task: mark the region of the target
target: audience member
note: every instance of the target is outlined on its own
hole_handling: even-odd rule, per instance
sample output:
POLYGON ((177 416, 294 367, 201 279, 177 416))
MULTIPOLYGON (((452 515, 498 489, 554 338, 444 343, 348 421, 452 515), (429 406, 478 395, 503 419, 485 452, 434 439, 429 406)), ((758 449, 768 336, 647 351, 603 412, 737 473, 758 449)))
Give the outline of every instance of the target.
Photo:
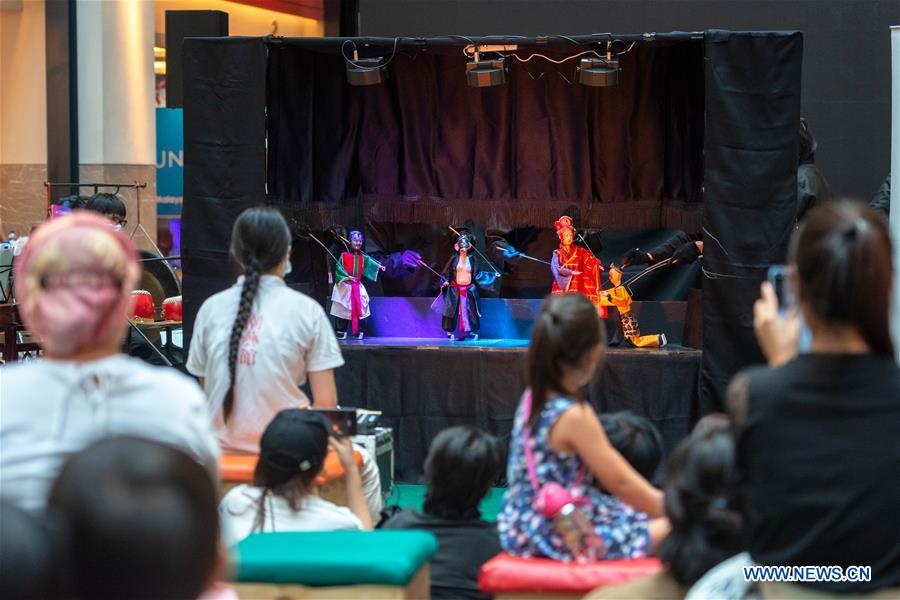
POLYGON ((280 411, 287 408, 304 408, 310 406, 310 400, 300 388, 308 378, 316 407, 335 408, 337 399, 333 370, 344 363, 341 353, 325 312, 314 300, 285 286, 283 276, 290 268, 291 233, 282 215, 276 209, 251 207, 238 217, 232 231, 231 254, 244 273, 234 286, 207 299, 201 307, 196 318, 187 366, 188 370, 199 378, 214 410, 214 420, 220 444, 225 451, 258 453, 261 433, 280 411))
POLYGON ((431 445, 425 464, 427 489, 423 512, 404 510, 394 516, 382 526, 386 529, 420 529, 433 533, 438 541, 438 552, 431 560, 430 572, 431 584, 431 599, 484 599, 489 597, 479 591, 477 581, 480 568, 489 559, 502 551, 495 525, 482 520, 479 505, 503 469, 503 449, 497 439, 471 426, 456 426, 444 430, 436 436, 431 445))
POLYGON ((126 208, 124 202, 117 194, 107 193, 96 193, 79 207, 92 212, 102 215, 108 220, 112 222, 117 230, 124 228, 127 222, 126 217, 126 208))
MULTIPOLYGON (((246 210, 237 218, 232 231, 231 254, 244 273, 234 286, 207 299, 200 308, 194 326, 187 366, 188 371, 199 377, 212 408, 213 422, 221 448, 226 452, 259 453, 262 432, 282 409, 310 407, 310 400, 300 388, 308 379, 315 406, 331 409, 338 404, 334 370, 344 363, 334 332, 323 308, 314 299, 286 287, 283 277, 290 269, 291 232, 283 216, 275 209, 259 207, 246 210)), ((362 478, 371 515, 379 515, 382 505, 380 482, 376 465, 368 453, 363 452, 362 478)))
POLYGON ((603 360, 606 343, 604 329, 592 304, 580 293, 547 298, 535 324, 527 359, 529 385, 517 410, 511 436, 507 488, 498 522, 501 543, 507 552, 522 556, 544 556, 561 560, 647 556, 669 529, 666 519, 647 520, 662 515, 662 492, 651 485, 611 446, 591 405, 577 399, 592 380, 603 360), (556 519, 546 505, 540 507, 535 500, 546 497, 543 488, 559 497, 562 489, 575 498, 587 524, 575 513, 570 524, 578 527, 589 546, 583 554, 558 533, 556 519), (611 496, 583 483, 588 470, 611 496))
POLYGON ((0 578, 0 598, 22 600, 43 600, 72 597, 68 578, 71 574, 66 558, 64 539, 64 530, 57 520, 43 516, 39 517, 23 510, 6 501, 0 501, 0 578))
POLYGON ((183 452, 171 446, 140 438, 116 437, 98 441, 68 460, 51 489, 47 513, 60 517, 66 525, 75 597, 93 600, 144 599, 194 599, 212 586, 223 569, 223 557, 218 548, 218 527, 215 486, 203 468, 183 452))
POLYGON ((747 526, 750 558, 765 565, 871 565, 871 582, 810 582, 812 587, 839 592, 863 592, 900 585, 900 403, 900 369, 894 360, 894 349, 889 330, 889 312, 893 273, 891 244, 885 219, 863 203, 835 202, 814 209, 791 240, 789 260, 799 309, 782 318, 773 288, 766 282, 755 308, 754 323, 759 343, 770 364, 768 368, 753 368, 738 376, 729 389, 729 404, 738 424, 738 462, 748 500, 747 526), (811 332, 810 352, 798 354, 798 335, 801 319, 811 332))
POLYGON ((643 478, 652 481, 663 457, 663 448, 660 433, 650 420, 631 411, 621 411, 619 412, 600 415, 600 421, 609 442, 643 478))
POLYGON ((287 409, 280 412, 266 429, 260 443, 260 454, 251 486, 244 484, 236 486, 221 501, 219 509, 222 525, 222 539, 225 546, 232 546, 252 533, 267 531, 316 531, 372 529, 372 523, 366 503, 352 445, 349 439, 330 437, 331 427, 327 419, 317 412, 297 409, 287 409), (340 507, 320 497, 316 478, 322 472, 329 447, 337 452, 345 472, 348 507, 340 507))
POLYGON ((131 291, 141 272, 132 243, 100 217, 82 212, 48 222, 39 228, 15 266, 15 284, 20 314, 27 328, 41 341, 44 359, 5 365, 0 372, 0 493, 26 509, 43 506, 47 489, 67 456, 78 451, 97 438, 113 434, 142 435, 181 447, 216 473, 219 452, 210 428, 204 397, 194 381, 173 369, 155 368, 119 353, 127 327, 131 291))
POLYGON ((665 511, 673 529, 660 545, 659 555, 666 568, 660 573, 620 585, 601 588, 589 596, 590 600, 611 599, 670 599, 683 598, 691 586, 714 566, 741 551, 743 528, 742 509, 735 460, 735 443, 730 422, 718 415, 710 419, 703 417, 689 437, 681 442, 668 461, 664 477, 665 511))

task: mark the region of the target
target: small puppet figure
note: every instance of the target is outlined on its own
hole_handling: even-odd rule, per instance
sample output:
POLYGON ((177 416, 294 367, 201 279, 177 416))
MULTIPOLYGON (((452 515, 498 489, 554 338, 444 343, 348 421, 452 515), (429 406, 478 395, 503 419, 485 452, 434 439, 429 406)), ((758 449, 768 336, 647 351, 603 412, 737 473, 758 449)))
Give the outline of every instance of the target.
POLYGON ((451 257, 444 270, 441 296, 442 300, 442 326, 450 340, 464 340, 470 336, 477 341, 480 328, 479 300, 476 285, 479 274, 478 258, 473 251, 475 238, 469 230, 461 229, 454 245, 456 253, 451 257))
POLYGON ((364 338, 364 325, 362 321, 370 316, 369 296, 361 282, 362 276, 376 282, 379 272, 386 268, 362 251, 364 240, 362 233, 354 230, 349 233, 350 246, 340 255, 340 259, 335 266, 335 282, 331 298, 331 313, 336 319, 337 339, 346 339, 350 328, 352 335, 360 339, 364 338))
POLYGON ((559 249, 554 250, 551 260, 551 270, 554 280, 551 293, 555 295, 560 295, 566 293, 580 293, 586 295, 597 308, 600 318, 607 318, 607 308, 599 302, 599 294, 601 290, 600 273, 604 268, 590 250, 574 244, 575 236, 575 231, 571 217, 563 215, 554 224, 560 243, 559 249))
POLYGON ((600 303, 604 306, 612 306, 616 307, 620 317, 621 334, 623 338, 636 347, 645 348, 654 348, 666 346, 667 342, 665 334, 659 334, 641 335, 640 327, 637 319, 632 313, 632 296, 629 290, 621 284, 622 272, 613 264, 608 275, 613 287, 600 293, 600 303))

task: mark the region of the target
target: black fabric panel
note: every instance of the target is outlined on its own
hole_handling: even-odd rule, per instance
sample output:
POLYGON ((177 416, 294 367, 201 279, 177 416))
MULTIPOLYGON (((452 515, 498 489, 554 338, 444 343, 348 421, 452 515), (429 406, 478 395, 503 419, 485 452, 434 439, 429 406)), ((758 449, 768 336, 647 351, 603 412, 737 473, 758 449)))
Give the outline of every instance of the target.
MULTIPOLYGON (((582 225, 611 229, 698 228, 702 166, 703 94, 702 43, 681 35, 664 41, 637 41, 632 51, 623 56, 620 84, 608 89, 591 88, 575 83, 575 60, 558 66, 538 57, 524 64, 509 58, 508 83, 499 87, 478 89, 466 86, 464 40, 422 40, 415 48, 404 42, 391 60, 384 83, 363 87, 348 86, 340 50, 343 40, 301 39, 274 40, 270 43, 269 98, 269 187, 271 195, 305 224, 317 229, 364 217, 375 222, 451 224, 471 218, 487 229, 549 224, 572 205, 582 208, 582 225)), ((522 57, 537 51, 558 59, 591 47, 559 39, 542 43, 517 39, 522 57)), ((369 39, 363 54, 390 56, 392 45, 369 39)))
POLYGON ((752 305, 759 296, 759 283, 766 278, 768 266, 785 262, 788 240, 794 226, 796 213, 798 137, 803 39, 799 32, 730 32, 714 30, 706 32, 706 99, 704 224, 704 358, 701 382, 701 412, 721 410, 724 390, 733 375, 744 366, 763 361, 752 330, 752 305))
POLYGON ((265 203, 265 94, 266 48, 263 40, 256 38, 189 38, 184 41, 184 144, 185 159, 182 249, 184 274, 183 285, 185 344, 189 343, 193 321, 202 302, 212 294, 230 285, 234 274, 228 260, 228 248, 233 221, 246 207, 265 203))
MULTIPOLYGON (((395 473, 397 481, 417 483, 422 479, 424 460, 432 439, 444 428, 459 424, 475 425, 508 441, 514 415, 520 395, 525 386, 525 348, 515 349, 362 346, 348 345, 342 348, 346 364, 337 370, 338 393, 343 406, 358 406, 383 411, 383 421, 394 429, 395 473)), ((700 352, 682 349, 662 350, 611 349, 600 377, 590 390, 589 399, 599 412, 630 410, 646 416, 660 429, 666 456, 689 431, 696 412, 697 386, 700 368, 700 352)))

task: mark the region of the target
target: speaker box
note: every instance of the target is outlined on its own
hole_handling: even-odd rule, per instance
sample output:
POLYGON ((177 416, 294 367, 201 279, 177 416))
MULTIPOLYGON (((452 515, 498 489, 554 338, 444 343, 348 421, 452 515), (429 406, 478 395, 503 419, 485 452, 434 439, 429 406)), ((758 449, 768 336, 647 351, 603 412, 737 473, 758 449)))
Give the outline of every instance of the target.
POLYGON ((224 12, 215 10, 184 10, 182 11, 166 11, 165 15, 166 63, 166 104, 168 108, 176 108, 183 107, 183 68, 182 51, 184 39, 194 37, 228 37, 228 14, 224 12))

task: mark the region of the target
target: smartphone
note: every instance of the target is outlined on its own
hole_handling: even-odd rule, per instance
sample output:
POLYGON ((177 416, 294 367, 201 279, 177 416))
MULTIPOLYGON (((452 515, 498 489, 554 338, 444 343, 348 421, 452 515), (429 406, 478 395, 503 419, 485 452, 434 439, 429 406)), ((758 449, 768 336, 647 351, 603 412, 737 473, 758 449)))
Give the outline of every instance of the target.
POLYGON ((352 408, 321 409, 315 408, 310 408, 309 410, 315 411, 328 418, 332 426, 332 435, 336 437, 351 437, 357 435, 357 422, 356 409, 352 408))
POLYGON ((783 315, 796 306, 796 299, 791 284, 789 274, 789 267, 782 265, 773 265, 768 270, 768 280, 774 289, 779 305, 779 310, 783 315))

